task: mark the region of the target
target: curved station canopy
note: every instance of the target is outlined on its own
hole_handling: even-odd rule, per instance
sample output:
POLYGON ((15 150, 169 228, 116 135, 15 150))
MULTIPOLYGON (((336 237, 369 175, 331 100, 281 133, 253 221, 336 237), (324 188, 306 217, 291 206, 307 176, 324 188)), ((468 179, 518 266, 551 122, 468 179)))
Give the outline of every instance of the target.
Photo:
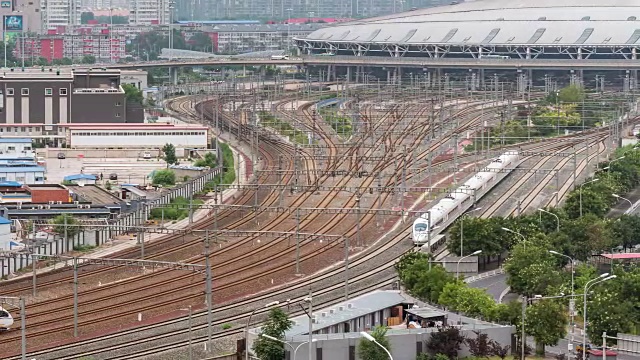
POLYGON ((315 31, 305 38, 294 40, 304 53, 310 55, 336 55, 453 58, 537 59, 636 59, 636 53, 640 45, 640 1, 634 0, 479 0, 447 6, 417 10, 385 16, 338 24, 315 31))

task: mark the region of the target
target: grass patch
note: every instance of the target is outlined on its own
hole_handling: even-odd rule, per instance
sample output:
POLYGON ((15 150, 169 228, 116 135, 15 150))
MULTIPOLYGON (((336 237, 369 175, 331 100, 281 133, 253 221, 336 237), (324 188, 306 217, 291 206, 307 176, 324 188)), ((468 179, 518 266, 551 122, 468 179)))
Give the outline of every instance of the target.
POLYGON ((261 124, 265 126, 273 129, 281 135, 289 137, 291 141, 301 144, 308 144, 308 139, 307 134, 303 131, 294 128, 292 125, 277 118, 273 115, 267 112, 263 111, 259 113, 259 115, 261 124))
POLYGON ((219 142, 221 148, 223 164, 223 170, 221 174, 214 177, 211 181, 207 182, 200 193, 207 193, 215 190, 216 184, 219 190, 222 190, 235 182, 236 178, 236 174, 234 166, 234 158, 233 153, 231 149, 228 144, 222 143, 219 142))
POLYGON ((319 114, 332 128, 338 135, 347 138, 353 134, 353 130, 351 118, 346 116, 340 115, 335 110, 333 111, 326 108, 319 109, 319 114))
POLYGON ((82 252, 88 252, 96 248, 96 247, 92 245, 87 245, 81 244, 73 247, 74 252, 75 251, 82 252))
MULTIPOLYGON (((169 206, 162 208, 155 208, 151 210, 150 219, 160 219, 164 218, 166 220, 181 220, 187 218, 189 215, 189 200, 183 197, 177 197, 170 202, 169 206)), ((193 211, 197 210, 204 202, 198 199, 192 199, 192 207, 193 211)))

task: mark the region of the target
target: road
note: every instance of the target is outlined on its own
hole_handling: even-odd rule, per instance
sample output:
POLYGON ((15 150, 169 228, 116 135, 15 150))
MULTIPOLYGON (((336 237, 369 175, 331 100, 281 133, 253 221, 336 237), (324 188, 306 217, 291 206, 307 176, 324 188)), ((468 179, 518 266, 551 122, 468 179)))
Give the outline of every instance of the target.
POLYGON ((161 61, 115 64, 95 64, 90 66, 123 69, 129 69, 159 67, 207 66, 246 65, 286 65, 309 66, 327 66, 331 65, 342 66, 363 66, 419 68, 441 68, 452 69, 456 68, 465 69, 473 68, 478 69, 509 69, 513 70, 524 69, 542 70, 547 69, 559 70, 563 69, 568 70, 633 70, 640 69, 640 62, 635 60, 615 60, 565 59, 479 59, 451 58, 428 58, 345 56, 306 56, 302 58, 285 60, 273 60, 265 58, 231 58, 222 60, 213 58, 193 59, 178 61, 161 61))
POLYGON ((508 287, 506 283, 506 274, 499 274, 494 276, 486 278, 470 283, 469 285, 474 288, 478 288, 485 289, 497 302, 500 300, 500 296, 506 289, 508 287))

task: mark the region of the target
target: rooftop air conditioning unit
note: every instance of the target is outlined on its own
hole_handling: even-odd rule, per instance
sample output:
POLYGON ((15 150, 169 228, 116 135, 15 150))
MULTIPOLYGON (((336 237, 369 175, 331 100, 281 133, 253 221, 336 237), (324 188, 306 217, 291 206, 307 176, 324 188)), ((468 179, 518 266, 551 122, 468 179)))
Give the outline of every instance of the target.
POLYGON ((48 204, 53 204, 56 202, 53 201, 49 201, 48 204))
POLYGON ((17 209, 22 209, 22 203, 20 202, 18 202, 16 206, 17 209))
POLYGON ((74 201, 73 203, 76 205, 80 204, 79 203, 79 201, 74 201))
POLYGON ((57 201, 57 204, 62 204, 62 201, 57 201))
POLYGON ((343 306, 339 306, 339 311, 344 311, 345 309, 345 307, 343 306))
POLYGON ((321 315, 322 317, 326 317, 327 316, 327 312, 322 312, 321 315))
POLYGON ((38 208, 39 209, 43 209, 44 208, 43 205, 39 205, 38 208))
POLYGON ((86 205, 85 206, 86 209, 90 209, 91 207, 92 206, 88 204, 86 205))
POLYGON ((51 209, 51 206, 50 205, 46 205, 45 208, 47 209, 51 209))
POLYGON ((350 304, 347 304, 347 308, 349 309, 353 308, 353 304, 352 303, 348 303, 350 304))
POLYGON ((79 205, 81 204, 77 205, 78 210, 79 209, 82 209, 83 207, 83 205, 79 205))
POLYGON ((329 312, 331 314, 335 314, 336 310, 334 309, 330 309, 329 312))

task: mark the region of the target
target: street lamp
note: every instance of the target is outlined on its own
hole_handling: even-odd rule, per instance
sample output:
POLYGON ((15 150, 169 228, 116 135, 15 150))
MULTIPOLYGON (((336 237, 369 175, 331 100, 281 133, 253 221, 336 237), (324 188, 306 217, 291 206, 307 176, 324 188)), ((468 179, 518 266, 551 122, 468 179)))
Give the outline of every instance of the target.
POLYGON ((469 211, 461 217, 460 222, 460 257, 464 256, 463 250, 464 230, 464 225, 463 227, 465 217, 472 212, 477 211, 482 209, 482 207, 478 207, 469 211))
POLYGON ((515 231, 508 228, 502 227, 501 229, 504 231, 512 233, 517 235, 521 237, 523 241, 524 246, 526 247, 526 238, 521 234, 515 231))
POLYGON ((584 183, 579 186, 579 214, 581 218, 583 214, 582 199, 582 187, 587 184, 595 182, 599 180, 600 179, 596 178, 592 180, 584 183))
POLYGON ((459 266, 461 261, 466 258, 476 255, 480 254, 483 251, 481 250, 477 250, 471 254, 460 258, 457 263, 456 270, 456 279, 460 278, 459 277, 459 266))
MULTIPOLYGON (((548 211, 541 208, 540 208, 536 210, 542 213, 543 212, 552 215, 556 218, 557 224, 556 228, 556 232, 559 232, 560 230, 560 221, 558 215, 557 215, 553 213, 548 211)), ((541 214, 540 215, 541 217, 541 214)))
POLYGON ((611 194, 616 198, 621 199, 626 201, 629 202, 631 208, 633 207, 633 203, 628 199, 624 197, 620 196, 616 194, 611 194))
POLYGON ((386 352, 389 357, 390 360, 393 360, 393 358, 390 352, 383 346, 372 336, 368 333, 366 332, 360 332, 361 336, 362 336, 369 341, 373 342, 374 343, 380 347, 386 352))
POLYGON ((574 301, 575 303, 574 294, 575 296, 574 289, 574 272, 575 260, 571 257, 553 250, 549 250, 549 253, 559 256, 565 257, 569 259, 571 264, 571 290, 570 309, 570 313, 571 325, 570 323, 571 331, 571 344, 575 343, 574 342, 575 325, 574 320, 575 306, 574 301))
MULTIPOLYGON (((297 359, 296 358, 297 351, 301 346, 309 343, 309 341, 305 341, 301 343, 295 348, 289 343, 266 334, 260 334, 259 336, 266 338, 270 340, 282 343, 287 345, 290 346, 293 351, 293 360, 297 359)), ((314 343, 318 340, 316 339, 312 339, 312 342, 314 343)))
POLYGON ((586 359, 586 341, 587 319, 587 294, 589 289, 593 286, 600 283, 616 278, 618 276, 614 275, 609 276, 608 277, 609 273, 604 273, 597 278, 590 281, 585 284, 584 292, 583 297, 584 295, 583 302, 583 339, 582 348, 583 354, 582 359, 586 359))
MULTIPOLYGON (((249 317, 245 330, 245 360, 249 360, 248 338, 248 334, 249 328, 251 321, 251 319, 255 312, 259 310, 260 309, 269 308, 275 306, 279 304, 279 301, 274 301, 264 305, 262 308, 257 308, 253 310, 249 317)), ((291 300, 287 300, 287 304, 289 301, 291 300)))

